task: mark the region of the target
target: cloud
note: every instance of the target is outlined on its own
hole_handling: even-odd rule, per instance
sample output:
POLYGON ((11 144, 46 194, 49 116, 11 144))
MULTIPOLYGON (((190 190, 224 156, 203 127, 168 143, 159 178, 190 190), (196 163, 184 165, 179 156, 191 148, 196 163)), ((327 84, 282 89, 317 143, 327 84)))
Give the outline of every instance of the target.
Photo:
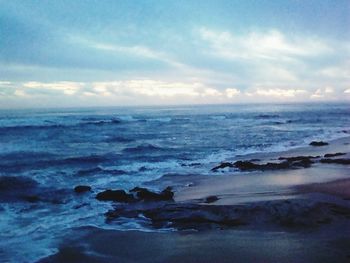
POLYGON ((170 56, 168 53, 159 51, 144 45, 136 44, 126 45, 122 45, 114 42, 112 43, 106 42, 102 42, 97 40, 93 40, 82 36, 78 36, 75 34, 73 35, 69 35, 68 38, 70 43, 88 48, 94 49, 94 50, 106 52, 112 55, 119 56, 125 56, 125 55, 147 59, 156 60, 170 65, 174 67, 183 67, 184 65, 170 56))
POLYGON ((200 81, 188 82, 167 81, 151 79, 134 79, 121 81, 83 82, 61 81, 63 82, 20 82, 0 81, 0 104, 4 107, 9 104, 36 106, 40 105, 45 106, 80 106, 88 104, 92 106, 138 105, 192 104, 215 103, 246 102, 275 102, 306 101, 310 99, 328 100, 341 99, 348 99, 350 93, 349 89, 342 90, 327 86, 311 91, 301 88, 276 88, 272 86, 254 86, 246 89, 240 88, 221 88, 214 86, 210 86, 200 81))
POLYGON ((288 98, 295 98, 295 97, 304 95, 308 92, 306 90, 300 89, 288 89, 270 88, 257 88, 257 89, 251 92, 246 92, 246 95, 251 96, 259 96, 273 98, 277 98, 281 99, 288 98))
POLYGON ((34 92, 40 93, 38 94, 43 93, 43 91, 49 92, 54 91, 61 91, 63 94, 68 95, 72 95, 77 93, 84 84, 80 82, 71 82, 64 81, 60 82, 49 83, 33 82, 27 82, 23 83, 23 88, 29 88, 26 90, 32 93, 36 93, 34 92))
POLYGON ((340 66, 338 66, 328 67, 321 70, 319 72, 320 75, 328 78, 334 80, 342 80, 349 81, 350 79, 350 61, 347 63, 345 63, 340 66))
POLYGON ((332 87, 323 87, 325 88, 320 88, 315 91, 310 97, 312 99, 324 99, 322 98, 329 99, 333 99, 334 88, 332 87))
POLYGON ((275 60, 294 61, 296 57, 310 57, 332 52, 332 48, 320 40, 315 38, 306 38, 298 37, 288 38, 281 32, 275 29, 272 29, 265 32, 254 32, 254 31, 244 35, 235 35, 227 31, 216 31, 205 28, 201 28, 199 31, 200 37, 211 45, 213 55, 220 56, 226 59, 259 60, 275 60))
POLYGON ((232 98, 240 94, 240 90, 239 90, 235 88, 229 88, 225 90, 226 95, 228 98, 232 98))
POLYGON ((196 82, 192 83, 176 82, 169 82, 153 80, 131 80, 127 81, 105 82, 100 82, 92 83, 93 90, 98 92, 96 94, 97 96, 101 92, 103 93, 108 92, 115 95, 143 96, 164 98, 171 97, 179 97, 184 96, 195 97, 218 96, 222 94, 219 91, 213 88, 207 86, 201 83, 196 82))

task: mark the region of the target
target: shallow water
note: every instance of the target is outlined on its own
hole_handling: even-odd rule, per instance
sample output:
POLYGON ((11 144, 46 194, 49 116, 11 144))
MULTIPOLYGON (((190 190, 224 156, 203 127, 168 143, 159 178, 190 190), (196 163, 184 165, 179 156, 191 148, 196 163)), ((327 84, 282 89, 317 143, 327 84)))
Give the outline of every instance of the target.
MULTIPOLYGON (((96 202, 93 194, 76 196, 72 190, 76 185, 85 184, 92 186, 94 192, 108 188, 127 190, 170 174, 185 176, 191 174, 213 176, 221 176, 210 171, 213 166, 227 158, 234 160, 235 156, 256 152, 280 151, 306 145, 312 140, 328 140, 345 136, 350 129, 350 109, 348 104, 315 104, 309 105, 300 104, 296 105, 241 105, 126 108, 68 109, 0 111, 0 241, 1 245, 0 256, 6 261, 25 257, 30 261, 53 251, 52 242, 69 228, 91 225, 103 228, 136 229, 141 227, 135 222, 124 222, 110 226, 105 223, 103 214, 112 206, 107 203, 96 202), (38 202, 28 202, 28 196, 39 194, 45 199, 38 202), (13 182, 11 177, 17 177, 17 181, 13 182), (8 193, 14 189, 14 195, 8 193)), ((258 182, 249 186, 252 192, 263 185, 258 182)), ((160 188, 155 184, 150 184, 154 188, 160 188)))

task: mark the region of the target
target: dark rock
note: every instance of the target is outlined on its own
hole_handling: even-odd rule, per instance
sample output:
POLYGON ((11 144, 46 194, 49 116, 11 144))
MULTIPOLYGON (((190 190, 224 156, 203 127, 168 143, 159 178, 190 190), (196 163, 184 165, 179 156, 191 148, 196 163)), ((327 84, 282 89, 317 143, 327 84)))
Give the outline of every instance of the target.
POLYGON ((338 164, 349 165, 350 163, 350 159, 341 158, 335 159, 323 158, 325 159, 321 159, 320 162, 323 163, 333 163, 338 164))
POLYGON ((60 204, 64 203, 67 198, 71 193, 71 190, 65 189, 57 189, 50 187, 44 187, 34 180, 30 178, 22 176, 0 176, 0 202, 23 202, 23 201, 32 203, 40 201, 41 202, 47 202, 55 204, 60 204))
POLYGON ((298 156, 294 157, 280 157, 277 159, 281 160, 285 160, 289 162, 302 161, 311 159, 320 158, 320 156, 298 156))
POLYGON ((27 177, 21 176, 0 176, 0 202, 3 201, 7 202, 8 201, 25 201, 34 202, 35 198, 31 198, 31 196, 34 196, 39 184, 35 181, 27 177))
POLYGON ((301 167, 306 168, 310 167, 313 162, 314 161, 312 161, 309 159, 301 159, 303 160, 293 162, 292 165, 292 166, 297 167, 301 167))
POLYGON ((234 164, 227 162, 223 162, 225 163, 222 163, 219 165, 211 169, 213 171, 217 171, 219 169, 223 169, 229 167, 229 168, 233 168, 234 166, 234 164))
POLYGON ((291 164, 288 162, 275 163, 257 164, 247 161, 238 161, 234 163, 234 165, 235 167, 243 171, 252 170, 262 170, 260 171, 269 170, 273 170, 286 169, 291 168, 291 164))
POLYGON ((132 189, 128 191, 131 192, 137 192, 144 191, 148 191, 148 189, 140 187, 135 187, 132 189))
POLYGON ((310 167, 313 162, 309 159, 314 158, 318 158, 321 156, 298 156, 296 157, 280 157, 279 160, 283 160, 283 162, 273 163, 267 162, 269 163, 261 164, 253 163, 252 160, 248 161, 237 161, 234 163, 223 163, 213 168, 212 171, 216 171, 218 169, 229 167, 235 167, 243 171, 260 170, 258 171, 286 169, 295 168, 305 167, 304 168, 310 167))
POLYGON ((190 229, 203 230, 215 228, 230 227, 234 227, 247 224, 243 220, 237 217, 230 206, 204 206, 192 204, 169 204, 162 207, 148 209, 142 212, 144 216, 150 219, 154 227, 159 228, 167 226, 175 227, 176 229, 183 230, 190 229))
POLYGON ((344 221, 350 218, 350 208, 327 203, 310 202, 305 200, 279 200, 277 201, 272 201, 253 203, 242 205, 207 205, 183 203, 178 203, 158 202, 146 204, 142 203, 125 204, 121 204, 113 210, 109 211, 105 214, 107 222, 110 222, 117 218, 136 218, 140 219, 140 215, 146 216, 145 224, 149 226, 149 220, 151 220, 153 228, 173 227, 179 230, 187 230, 191 229, 198 230, 218 229, 245 226, 261 227, 266 230, 266 226, 272 226, 293 229, 308 228, 313 227, 317 228, 321 224, 328 224, 340 220, 344 221))
POLYGON ((96 195, 96 199, 97 199, 100 201, 106 201, 125 202, 131 202, 135 201, 135 200, 132 194, 128 194, 123 190, 108 190, 101 192, 96 195))
POLYGON ((173 192, 171 187, 168 187, 164 189, 161 193, 163 200, 173 200, 174 194, 174 192, 173 192))
POLYGON ((260 165, 252 163, 253 162, 247 161, 236 161, 233 165, 237 168, 241 170, 253 170, 260 169, 260 165))
POLYGON ((346 155, 346 153, 342 153, 338 152, 339 153, 330 154, 332 153, 326 154, 323 156, 326 158, 339 156, 346 155))
POLYGON ((329 143, 321 141, 313 141, 308 145, 315 146, 325 146, 329 144, 329 143))
POLYGON ((205 203, 212 203, 217 201, 220 199, 216 196, 209 196, 205 199, 205 203))
POLYGON ((129 191, 131 192, 135 192, 136 194, 137 199, 145 201, 169 201, 173 200, 174 193, 173 193, 171 188, 169 187, 168 187, 161 192, 159 193, 152 192, 145 188, 136 187, 133 189, 129 191))
POLYGON ((86 192, 91 191, 91 187, 90 186, 80 185, 78 187, 77 185, 74 189, 75 192, 78 193, 82 193, 86 192))

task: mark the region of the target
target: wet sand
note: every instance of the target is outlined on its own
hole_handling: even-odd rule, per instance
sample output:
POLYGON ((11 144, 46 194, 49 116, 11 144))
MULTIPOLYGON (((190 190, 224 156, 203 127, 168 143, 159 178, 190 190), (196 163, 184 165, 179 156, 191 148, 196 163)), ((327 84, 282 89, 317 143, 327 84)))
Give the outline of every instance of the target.
POLYGON ((348 179, 342 179, 324 183, 317 183, 302 185, 296 187, 297 190, 303 193, 320 193, 337 196, 347 200, 350 200, 350 178, 348 179))
POLYGON ((188 232, 150 233, 131 231, 123 232, 111 230, 103 230, 95 228, 87 228, 83 229, 76 229, 69 233, 70 238, 62 242, 58 253, 39 262, 107 262, 130 263, 140 262, 151 263, 175 263, 180 262, 187 263, 192 262, 211 263, 215 262, 226 263, 268 262, 317 263, 349 262, 350 256, 349 246, 350 242, 346 232, 339 232, 334 235, 331 242, 328 237, 329 231, 305 233, 271 232, 226 230, 222 231, 188 232))
MULTIPOLYGON (((176 201, 181 202, 194 202, 202 200, 208 196, 216 195, 220 199, 214 204, 221 205, 229 205, 262 201, 294 198, 304 193, 317 192, 321 193, 347 197, 348 190, 347 186, 350 178, 350 169, 349 165, 330 164, 315 163, 309 168, 291 169, 267 171, 261 171, 243 172, 238 174, 226 171, 215 176, 200 177, 192 176, 192 182, 191 187, 185 187, 180 189, 175 196, 176 201)), ((277 162, 279 157, 312 156, 323 156, 328 153, 336 153, 340 152, 347 153, 340 158, 350 158, 350 137, 347 137, 332 141, 329 145, 320 147, 312 147, 312 146, 295 149, 285 152, 271 153, 264 155, 260 153, 239 157, 243 160, 259 159, 260 163, 273 162, 277 162)))

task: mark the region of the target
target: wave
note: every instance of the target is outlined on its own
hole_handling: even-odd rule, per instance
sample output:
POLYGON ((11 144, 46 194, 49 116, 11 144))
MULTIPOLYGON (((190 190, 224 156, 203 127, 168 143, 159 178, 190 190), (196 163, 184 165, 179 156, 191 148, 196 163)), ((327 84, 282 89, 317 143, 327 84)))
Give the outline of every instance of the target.
POLYGON ((166 148, 164 148, 150 144, 142 144, 135 147, 131 147, 125 148, 124 147, 123 152, 128 153, 137 153, 152 152, 156 152, 169 150, 166 148))
POLYGON ((79 126, 83 127, 89 125, 101 126, 102 125, 114 125, 123 123, 123 121, 117 118, 107 119, 103 119, 87 118, 86 121, 72 123, 66 124, 56 123, 52 121, 44 121, 45 124, 42 123, 38 124, 26 125, 28 124, 9 125, 5 126, 0 126, 0 132, 11 132, 21 130, 33 130, 54 129, 61 129, 75 127, 79 126))
POLYGON ((32 188, 38 185, 38 182, 28 177, 22 176, 0 176, 0 192, 10 191, 19 190, 24 190, 30 188, 32 188))
POLYGON ((95 168, 83 170, 79 170, 76 174, 76 175, 81 176, 86 176, 100 174, 118 175, 122 175, 127 174, 127 172, 123 170, 113 169, 104 169, 100 167, 95 167, 95 168))
POLYGON ((103 141, 105 142, 114 143, 114 142, 127 143, 134 141, 133 139, 119 136, 111 136, 113 137, 109 137, 103 141))
POLYGON ((158 118, 147 119, 147 121, 164 122, 171 122, 172 120, 172 118, 170 117, 160 117, 158 118))
POLYGON ((6 126, 0 127, 0 132, 10 132, 20 130, 37 129, 41 130, 42 129, 55 129, 68 127, 70 125, 56 124, 50 124, 48 125, 22 125, 10 126, 6 126))
POLYGON ((118 124, 122 123, 122 121, 118 119, 111 119, 109 120, 97 120, 85 122, 80 123, 80 125, 99 125, 114 124, 118 124))
POLYGON ((210 119, 217 120, 224 120, 228 118, 224 115, 216 115, 214 116, 210 116, 210 119))
POLYGON ((256 115, 255 118, 258 119, 266 119, 275 118, 279 118, 280 116, 281 115, 273 114, 258 114, 260 115, 256 115))
POLYGON ((14 151, 16 152, 2 153, 1 152, 0 157, 2 161, 2 162, 10 160, 14 160, 16 161, 26 159, 24 160, 33 159, 37 161, 39 159, 49 159, 57 157, 57 155, 52 153, 47 152, 43 152, 25 151, 14 151))
POLYGON ((61 159, 56 156, 52 158, 39 158, 39 154, 37 157, 28 155, 24 158, 14 158, 17 154, 9 154, 9 157, 2 155, 4 160, 0 165, 0 172, 7 173, 14 173, 23 172, 29 170, 40 170, 50 168, 54 166, 80 166, 78 165, 90 166, 94 165, 95 166, 104 163, 113 158, 113 155, 94 155, 82 156, 70 157, 61 159))

